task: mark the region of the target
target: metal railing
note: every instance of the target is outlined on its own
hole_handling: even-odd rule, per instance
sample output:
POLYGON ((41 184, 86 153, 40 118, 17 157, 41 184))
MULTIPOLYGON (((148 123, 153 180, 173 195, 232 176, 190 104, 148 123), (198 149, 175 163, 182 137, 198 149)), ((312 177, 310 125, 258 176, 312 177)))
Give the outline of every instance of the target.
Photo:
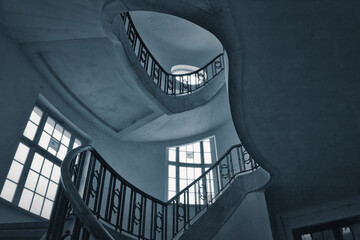
POLYGON ((123 21, 126 33, 131 46, 141 65, 158 87, 167 94, 173 96, 190 94, 204 86, 209 82, 224 69, 224 53, 220 54, 203 67, 195 71, 184 74, 171 74, 164 70, 164 69, 154 57, 149 50, 140 36, 134 25, 134 24, 128 12, 120 14, 123 21))
POLYGON ((46 239, 64 239, 68 237, 72 239, 89 239, 91 235, 97 239, 114 239, 105 228, 143 240, 158 239, 164 240, 173 238, 190 227, 193 222, 202 214, 231 183, 238 175, 256 170, 258 166, 246 151, 242 145, 234 145, 221 158, 188 186, 168 201, 164 202, 151 196, 134 186, 122 177, 90 146, 81 147, 71 151, 66 157, 61 168, 61 181, 54 206, 46 239))

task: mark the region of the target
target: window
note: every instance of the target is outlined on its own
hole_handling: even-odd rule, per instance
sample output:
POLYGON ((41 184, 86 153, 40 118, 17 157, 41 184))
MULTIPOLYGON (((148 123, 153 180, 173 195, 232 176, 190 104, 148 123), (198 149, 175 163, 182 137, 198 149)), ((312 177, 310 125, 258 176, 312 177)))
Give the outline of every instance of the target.
POLYGON ((49 219, 55 197, 60 178, 60 166, 68 151, 81 145, 82 143, 80 136, 65 124, 61 122, 38 106, 34 106, 18 146, 11 165, 0 195, 4 199, 13 203, 24 209, 41 216, 49 219))
MULTIPOLYGON (((217 160, 215 148, 215 137, 211 137, 194 143, 180 146, 167 148, 168 162, 168 199, 170 199, 190 184, 207 170, 212 164, 216 158, 217 160)), ((194 204, 195 202, 203 204, 202 200, 199 198, 201 189, 201 186, 197 185, 189 189, 189 203, 194 204)), ((210 173, 206 179, 206 183, 203 183, 206 187, 208 195, 214 193, 213 177, 210 173)))
MULTIPOLYGON (((182 82, 186 82, 191 85, 199 85, 203 84, 207 77, 207 74, 205 70, 202 70, 198 72, 190 75, 188 76, 190 77, 186 77, 176 76, 175 78, 176 80, 182 82)), ((182 65, 174 65, 171 69, 171 73, 175 75, 179 75, 188 74, 199 70, 199 68, 194 66, 189 65, 185 65, 181 64, 182 65)))

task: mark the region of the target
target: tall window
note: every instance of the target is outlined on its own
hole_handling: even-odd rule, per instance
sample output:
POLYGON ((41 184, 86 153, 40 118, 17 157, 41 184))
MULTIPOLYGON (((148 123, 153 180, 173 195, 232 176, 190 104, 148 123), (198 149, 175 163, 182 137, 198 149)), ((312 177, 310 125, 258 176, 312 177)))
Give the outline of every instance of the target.
POLYGON ((17 149, 1 192, 0 196, 24 209, 41 216, 49 219, 60 178, 60 166, 68 151, 81 145, 82 143, 81 138, 71 129, 66 124, 62 123, 39 106, 35 106, 32 111, 17 149))
MULTIPOLYGON (((216 159, 215 140, 214 136, 200 141, 185 145, 167 148, 168 158, 168 199, 170 199, 190 184, 209 168, 216 159)), ((211 194, 213 191, 213 178, 210 174, 206 179, 206 183, 208 191, 207 194, 211 194)), ((190 189, 189 196, 189 203, 195 203, 195 191, 200 191, 199 187, 197 186, 190 189)))

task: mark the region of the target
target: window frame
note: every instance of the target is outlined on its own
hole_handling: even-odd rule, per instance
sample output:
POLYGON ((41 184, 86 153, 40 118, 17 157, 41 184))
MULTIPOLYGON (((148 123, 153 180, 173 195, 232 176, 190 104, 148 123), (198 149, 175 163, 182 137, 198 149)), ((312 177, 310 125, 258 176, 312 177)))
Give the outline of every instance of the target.
MULTIPOLYGON (((60 167, 63 160, 62 160, 56 156, 58 152, 54 155, 48 151, 49 145, 53 135, 50 135, 51 137, 49 141, 47 150, 39 145, 41 136, 48 118, 50 117, 63 128, 62 133, 63 137, 65 130, 71 134, 66 154, 73 149, 76 139, 80 141, 82 146, 88 143, 88 138, 82 135, 76 127, 72 126, 73 124, 64 117, 53 107, 49 107, 38 101, 34 105, 29 114, 27 120, 20 137, 14 154, 6 176, 2 182, 0 194, 1 194, 7 180, 16 185, 11 201, 1 196, 0 198, 10 204, 15 206, 20 209, 36 216, 47 219, 47 217, 42 216, 42 212, 47 196, 43 196, 37 192, 38 183, 40 178, 44 177, 42 173, 34 171, 31 167, 34 157, 36 153, 43 157, 43 161, 40 169, 44 166, 46 159, 52 163, 51 167, 51 175, 54 168, 53 164, 60 167), (29 209, 25 209, 19 205, 30 170, 39 174, 35 185, 34 190, 28 190, 33 192, 33 200, 36 194, 42 196, 43 200, 39 215, 31 211, 32 201, 30 203, 29 209), (24 145, 29 149, 23 164, 20 176, 17 182, 16 182, 9 178, 10 169, 14 161, 19 162, 15 157, 19 147, 22 143, 24 145), (25 136, 25 130, 30 120, 30 117, 36 107, 41 110, 42 114, 38 125, 32 140, 25 136)), ((49 175, 45 193, 48 191, 50 183, 53 182, 59 185, 60 183, 60 178, 57 182, 50 178, 53 176, 49 175)), ((59 149, 63 143, 59 140, 59 149)), ((55 198, 53 200, 49 199, 54 204, 55 198)))
MULTIPOLYGON (((170 200, 174 196, 179 193, 183 189, 180 189, 180 167, 184 167, 201 168, 201 175, 217 161, 217 155, 216 140, 215 135, 206 137, 196 141, 188 143, 175 146, 167 147, 166 150, 166 172, 165 177, 166 175, 165 188, 166 186, 165 197, 166 201, 170 200), (196 143, 200 143, 200 153, 201 163, 188 163, 180 162, 180 147, 187 146, 196 143), (170 176, 169 175, 169 166, 175 166, 176 178, 175 176, 176 186, 176 190, 174 195, 170 196, 169 181, 170 176), (204 154, 204 147, 203 142, 207 140, 208 138, 210 142, 211 159, 211 163, 205 163, 204 154), (169 161, 169 151, 172 147, 176 149, 175 161, 169 161)), ((190 182, 190 184, 199 177, 200 176, 194 177, 194 180, 190 182)), ((216 180, 214 175, 212 180, 212 181, 216 180)), ((189 180, 187 177, 187 181, 189 180)))

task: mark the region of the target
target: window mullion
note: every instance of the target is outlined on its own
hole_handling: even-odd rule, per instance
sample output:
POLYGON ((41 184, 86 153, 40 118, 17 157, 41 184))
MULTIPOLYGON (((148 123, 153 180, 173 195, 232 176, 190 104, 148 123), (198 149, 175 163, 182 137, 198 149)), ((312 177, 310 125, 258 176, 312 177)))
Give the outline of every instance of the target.
POLYGON ((179 193, 180 185, 179 165, 179 147, 176 147, 176 194, 179 193))

